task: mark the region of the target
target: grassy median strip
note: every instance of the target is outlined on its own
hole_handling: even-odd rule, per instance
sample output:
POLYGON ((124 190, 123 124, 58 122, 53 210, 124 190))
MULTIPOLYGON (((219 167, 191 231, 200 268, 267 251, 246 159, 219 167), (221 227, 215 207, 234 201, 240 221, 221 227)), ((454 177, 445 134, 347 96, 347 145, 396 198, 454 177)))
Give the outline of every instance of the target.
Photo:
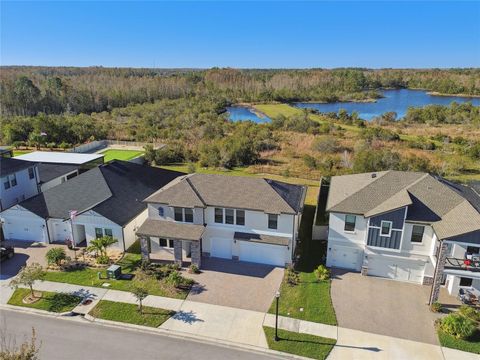
POLYGON ((310 358, 315 359, 326 359, 336 343, 336 340, 312 335, 287 331, 279 329, 278 331, 279 341, 274 341, 275 328, 273 328, 264 326, 264 331, 267 339, 268 345, 270 349, 310 358))
POLYGON ((42 291, 44 292, 35 291, 35 293, 41 293, 42 295, 41 299, 33 303, 24 303, 23 299, 27 297, 30 293, 30 289, 18 288, 12 295, 7 304, 37 309, 60 313, 70 311, 78 305, 82 299, 81 297, 69 294, 42 291))
POLYGON ((138 311, 138 305, 126 303, 102 300, 90 311, 90 315, 96 318, 145 326, 154 327, 158 327, 174 314, 173 311, 150 307, 143 306, 142 314, 138 311))
POLYGON ((480 331, 478 328, 472 337, 466 340, 458 339, 452 336, 447 334, 440 330, 438 332, 439 339, 441 346, 459 350, 473 353, 480 354, 480 331))

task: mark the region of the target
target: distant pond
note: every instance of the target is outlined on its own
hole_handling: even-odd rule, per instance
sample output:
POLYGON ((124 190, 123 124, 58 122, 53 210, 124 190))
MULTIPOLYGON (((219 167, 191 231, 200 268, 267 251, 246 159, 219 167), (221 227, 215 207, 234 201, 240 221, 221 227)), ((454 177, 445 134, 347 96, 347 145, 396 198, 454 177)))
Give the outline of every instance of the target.
POLYGON ((261 116, 254 111, 250 108, 243 106, 231 106, 226 108, 229 115, 229 119, 234 122, 239 121, 246 121, 250 120, 256 123, 262 123, 269 122, 271 119, 265 116, 261 116))
POLYGON ((480 98, 475 98, 451 96, 439 96, 429 95, 426 91, 418 90, 401 89, 399 90, 385 90, 380 92, 384 97, 374 102, 363 103, 353 102, 317 103, 295 103, 294 106, 301 108, 310 108, 315 109, 321 112, 337 112, 341 109, 345 109, 349 113, 356 111, 363 120, 370 120, 387 112, 396 112, 398 120, 406 115, 408 107, 421 107, 432 104, 443 105, 448 105, 454 101, 458 103, 469 102, 476 106, 480 106, 480 98))
MULTIPOLYGON (((461 97, 453 96, 439 96, 429 95, 426 91, 422 90, 398 89, 400 90, 384 90, 380 92, 384 97, 374 102, 363 103, 355 102, 315 103, 306 103, 300 102, 291 104, 299 108, 310 108, 315 109, 321 112, 337 112, 341 109, 345 109, 349 113, 356 111, 361 119, 370 120, 386 112, 396 112, 398 119, 404 117, 407 111, 408 107, 421 107, 432 104, 447 105, 454 101, 458 103, 469 102, 476 106, 480 106, 480 98, 461 97)), ((240 106, 232 106, 227 108, 230 120, 237 121, 251 120, 257 123, 264 123, 271 120, 265 116, 261 116, 248 107, 240 106)))

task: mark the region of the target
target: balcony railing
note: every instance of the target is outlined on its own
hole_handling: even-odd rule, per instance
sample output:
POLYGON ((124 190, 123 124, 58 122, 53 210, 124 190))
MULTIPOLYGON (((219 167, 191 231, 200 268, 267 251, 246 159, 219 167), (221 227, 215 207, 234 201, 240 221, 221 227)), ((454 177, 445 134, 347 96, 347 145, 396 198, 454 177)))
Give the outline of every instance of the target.
POLYGON ((480 257, 474 257, 471 259, 467 259, 465 258, 461 259, 457 258, 447 257, 446 260, 445 265, 445 269, 460 270, 462 270, 474 272, 480 272, 480 257))

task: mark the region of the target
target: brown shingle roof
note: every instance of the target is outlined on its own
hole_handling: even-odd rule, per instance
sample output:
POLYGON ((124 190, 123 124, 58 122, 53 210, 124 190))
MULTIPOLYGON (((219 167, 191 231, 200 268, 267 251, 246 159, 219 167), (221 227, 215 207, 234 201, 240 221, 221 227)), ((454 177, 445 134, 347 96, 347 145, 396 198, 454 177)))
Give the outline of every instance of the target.
POLYGON ((193 174, 184 177, 174 183, 160 190, 145 200, 146 202, 163 203, 171 206, 186 207, 199 207, 214 206, 246 209, 263 211, 276 214, 284 213, 293 214, 299 212, 302 207, 306 188, 298 185, 286 184, 276 181, 258 178, 207 174, 193 174))
POLYGON ((179 223, 171 221, 147 219, 140 227, 137 231, 138 235, 152 236, 155 237, 171 239, 184 240, 199 241, 206 228, 202 225, 179 223))

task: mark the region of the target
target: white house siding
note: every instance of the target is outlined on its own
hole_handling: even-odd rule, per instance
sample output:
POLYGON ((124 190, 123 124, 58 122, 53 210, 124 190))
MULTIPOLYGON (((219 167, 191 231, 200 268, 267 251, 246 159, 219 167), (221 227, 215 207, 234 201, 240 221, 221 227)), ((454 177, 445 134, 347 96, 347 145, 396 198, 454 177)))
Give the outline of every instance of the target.
POLYGON ((24 208, 19 205, 14 205, 0 214, 3 225, 3 229, 6 240, 21 240, 48 243, 48 236, 46 223, 44 219, 24 208))
POLYGON ((90 241, 96 238, 95 228, 100 228, 104 229, 107 228, 112 230, 112 236, 119 241, 111 246, 113 248, 118 248, 118 250, 123 251, 124 249, 124 240, 123 236, 122 227, 94 211, 90 210, 77 216, 74 221, 74 224, 79 225, 85 225, 85 234, 87 245, 91 242, 90 241))
POLYGON ((35 177, 32 179, 29 178, 28 168, 15 172, 17 184, 16 186, 12 186, 8 189, 4 189, 4 182, 7 176, 2 176, 0 179, 0 197, 1 201, 0 206, 1 206, 0 210, 6 209, 22 201, 38 194, 38 187, 37 185, 38 173, 39 172, 35 171, 35 177))
POLYGON ((366 239, 366 235, 368 220, 360 215, 356 215, 355 232, 344 232, 345 220, 345 214, 335 213, 330 213, 329 220, 329 227, 328 240, 339 241, 349 243, 365 244, 366 239))
POLYGON ((145 210, 138 215, 138 216, 131 220, 128 224, 124 226, 123 231, 124 240, 125 244, 125 249, 127 249, 135 242, 136 238, 136 232, 137 230, 143 222, 147 219, 148 215, 148 211, 146 208, 145 210))
MULTIPOLYGON (((148 218, 152 219, 161 220, 174 221, 174 208, 166 205, 154 204, 148 204, 148 218), (159 208, 162 208, 164 215, 162 216, 159 215, 159 208)), ((193 208, 193 224, 204 224, 203 215, 204 208, 193 208)))

